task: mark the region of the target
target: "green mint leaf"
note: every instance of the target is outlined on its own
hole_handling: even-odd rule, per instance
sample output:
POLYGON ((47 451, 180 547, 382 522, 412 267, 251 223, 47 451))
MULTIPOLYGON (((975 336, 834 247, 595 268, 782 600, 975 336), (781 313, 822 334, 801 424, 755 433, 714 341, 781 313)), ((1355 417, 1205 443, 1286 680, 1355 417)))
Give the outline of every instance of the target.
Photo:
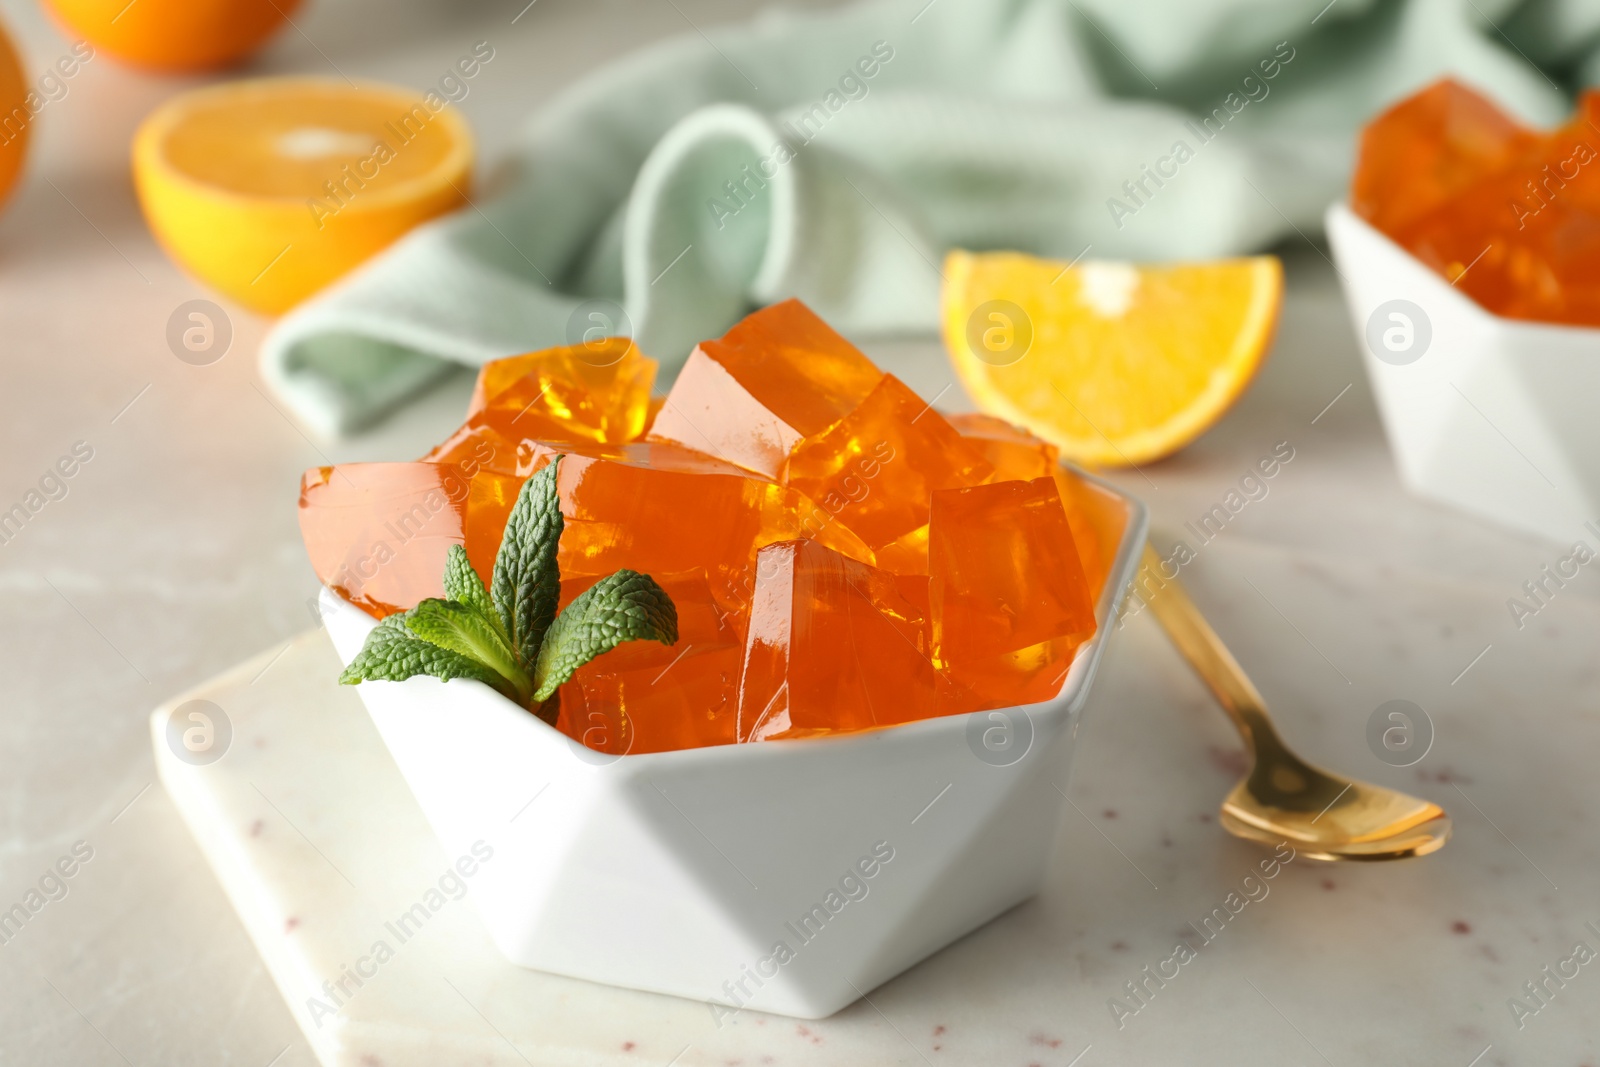
POLYGON ((495 618, 480 612, 474 607, 453 601, 431 598, 422 601, 404 616, 406 627, 413 636, 441 648, 466 657, 492 670, 512 686, 520 702, 526 704, 533 688, 530 676, 520 664, 495 618))
POLYGON ((471 564, 464 548, 460 545, 451 545, 447 557, 443 580, 444 591, 449 599, 475 609, 488 618, 494 619, 498 617, 492 600, 481 579, 471 564))
POLYGON ((491 586, 494 605, 519 662, 528 667, 535 663, 545 635, 555 618, 560 589, 557 553, 564 522, 559 506, 556 478, 561 457, 559 456, 525 482, 511 511, 495 563, 491 586))
POLYGON ((381 680, 401 681, 421 674, 441 679, 466 678, 483 682, 514 698, 516 693, 510 682, 488 667, 464 655, 435 645, 412 634, 408 628, 405 614, 387 616, 369 635, 362 650, 342 673, 339 680, 342 685, 381 680))
POLYGON ((623 568, 596 583, 573 600, 548 629, 534 667, 535 702, 546 700, 584 664, 628 640, 651 639, 670 646, 679 639, 676 607, 663 589, 649 576, 623 568))

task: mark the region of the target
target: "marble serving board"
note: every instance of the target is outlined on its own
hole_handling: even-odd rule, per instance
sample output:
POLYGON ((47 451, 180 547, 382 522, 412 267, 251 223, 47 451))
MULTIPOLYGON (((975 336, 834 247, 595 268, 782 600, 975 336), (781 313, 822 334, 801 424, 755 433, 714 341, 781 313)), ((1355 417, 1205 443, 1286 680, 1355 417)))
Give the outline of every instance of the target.
MULTIPOLYGON (((1461 675, 1462 649, 1495 639, 1505 593, 1496 584, 1414 575, 1241 539, 1208 547, 1183 576, 1281 716, 1285 735, 1315 761, 1441 801, 1456 819, 1456 837, 1440 854, 1416 861, 1353 867, 1270 861, 1270 853, 1226 836, 1214 810, 1244 765, 1231 730, 1145 612, 1124 618, 1092 695, 1045 891, 828 1019, 808 1022, 748 1012, 720 1021, 706 1005, 522 970, 497 955, 472 908, 470 879, 448 878, 450 868, 353 690, 334 684, 340 667, 324 633, 308 632, 161 708, 151 717, 159 773, 318 1057, 328 1067, 499 1065, 1013 1064, 1052 1067, 1168 1063, 1399 1065, 1594 1064, 1600 1055, 1600 963, 1572 963, 1576 942, 1600 951, 1600 847, 1594 834, 1600 737, 1593 657, 1574 654, 1600 630, 1600 602, 1576 596, 1563 606, 1562 625, 1522 641, 1514 656, 1484 656, 1461 675), (1426 756, 1412 767, 1389 767, 1367 745, 1370 712, 1392 698, 1425 707, 1435 732, 1426 756), (229 734, 221 758, 200 766, 168 727, 172 709, 200 699, 222 712, 229 734), (1542 670, 1540 699, 1524 699, 1514 679, 1542 670), (421 903, 428 919, 395 925, 421 903)), ((560 805, 535 803, 511 818, 562 818, 560 805)))

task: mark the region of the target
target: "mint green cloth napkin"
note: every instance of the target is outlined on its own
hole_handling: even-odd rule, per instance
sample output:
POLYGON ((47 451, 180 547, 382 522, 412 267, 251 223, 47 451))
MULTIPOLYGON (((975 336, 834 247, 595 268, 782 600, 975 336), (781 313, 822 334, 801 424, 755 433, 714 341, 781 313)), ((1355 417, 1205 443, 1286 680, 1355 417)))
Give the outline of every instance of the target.
POLYGON ((1357 128, 1382 106, 1447 73, 1480 87, 1532 123, 1553 124, 1571 107, 1567 88, 1600 73, 1600 3, 1574 0, 873 0, 821 13, 768 12, 742 25, 693 32, 612 62, 536 112, 502 174, 474 205, 420 228, 277 323, 261 350, 265 379, 308 425, 331 437, 359 430, 427 386, 448 369, 610 332, 630 333, 672 375, 698 340, 717 335, 752 307, 794 295, 854 338, 935 331, 943 253, 951 248, 1020 250, 1060 258, 1184 259, 1241 253, 1312 231, 1347 179, 1357 128))

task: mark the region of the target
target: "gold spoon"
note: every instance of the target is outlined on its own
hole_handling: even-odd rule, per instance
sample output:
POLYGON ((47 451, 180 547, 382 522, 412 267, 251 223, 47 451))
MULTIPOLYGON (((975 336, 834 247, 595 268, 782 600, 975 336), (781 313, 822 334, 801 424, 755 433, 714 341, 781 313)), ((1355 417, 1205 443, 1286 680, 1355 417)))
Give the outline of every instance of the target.
POLYGON ((1220 825, 1237 837, 1273 847, 1287 841, 1298 853, 1319 861, 1378 861, 1425 855, 1444 847, 1453 823, 1440 806, 1393 790, 1330 774, 1299 759, 1279 737, 1260 694, 1176 579, 1163 576, 1160 556, 1146 543, 1139 585, 1162 627, 1233 720, 1253 758, 1252 769, 1221 804, 1220 825))

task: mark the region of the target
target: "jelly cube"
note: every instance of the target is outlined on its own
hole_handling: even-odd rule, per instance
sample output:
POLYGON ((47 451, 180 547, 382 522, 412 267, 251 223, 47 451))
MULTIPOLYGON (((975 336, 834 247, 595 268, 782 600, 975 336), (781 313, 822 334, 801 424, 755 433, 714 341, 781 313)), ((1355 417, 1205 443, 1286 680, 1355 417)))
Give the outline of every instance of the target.
POLYGON ((727 610, 742 612, 753 591, 756 554, 766 544, 806 536, 866 562, 874 558, 869 548, 803 494, 716 459, 671 445, 651 442, 625 446, 615 455, 603 458, 571 453, 562 463, 557 483, 566 524, 559 559, 563 575, 605 575, 622 566, 648 573, 702 570, 708 575, 714 595, 727 610))
POLYGON ((635 437, 628 440, 632 441, 644 439, 648 437, 661 410, 665 404, 666 400, 665 396, 652 396, 649 401, 644 425, 635 437))
MULTIPOLYGON (((1058 448, 1001 419, 983 414, 962 414, 948 417, 952 426, 983 453, 996 470, 991 481, 1028 480, 1048 475, 1055 479, 1093 599, 1097 604, 1129 516, 1123 499, 1060 463, 1058 448)), ((893 568, 885 559, 885 552, 879 549, 880 564, 893 568)))
POLYGON ((588 748, 611 755, 638 754, 734 743, 735 739, 737 685, 742 659, 742 648, 735 646, 694 647, 680 658, 623 668, 608 661, 610 653, 595 660, 561 688, 557 728, 588 748))
POLYGON ((691 353, 654 421, 648 440, 671 443, 706 453, 775 479, 796 442, 824 430, 854 409, 878 383, 883 373, 799 301, 789 299, 746 317, 719 340, 704 342, 691 353))
MULTIPOLYGON (((980 484, 993 473, 990 463, 958 434, 944 418, 894 376, 886 374, 862 402, 824 432, 806 437, 795 446, 783 470, 782 480, 822 504, 842 524, 876 550, 926 525, 932 491, 980 484)), ((925 573, 912 557, 910 565, 925 573)))
POLYGON ((742 742, 794 738, 874 728, 923 718, 934 713, 936 678, 929 656, 924 613, 898 589, 895 577, 807 539, 768 545, 760 553, 738 696, 738 740, 742 742))
POLYGON ((886 544, 873 549, 877 565, 881 568, 897 575, 926 575, 928 560, 928 527, 926 523, 919 527, 886 544))
POLYGON ((1058 466, 1053 477, 1066 512, 1069 525, 1093 603, 1098 604, 1130 518, 1127 502, 1110 490, 1091 481, 1069 468, 1058 466))
POLYGON ((438 463, 478 462, 486 469, 526 478, 535 468, 535 460, 550 450, 540 447, 540 442, 560 430, 554 424, 543 423, 544 434, 531 437, 509 437, 481 412, 472 416, 448 438, 421 458, 421 462, 438 463))
POLYGON ((930 525, 928 599, 933 660, 940 673, 988 708, 1030 703, 1049 698, 1058 690, 1077 647, 1095 632, 1093 602, 1055 481, 1050 477, 934 492, 930 525))
MULTIPOLYGON (((651 641, 628 642, 582 666, 561 690, 557 728, 590 748, 609 754, 653 752, 732 743, 735 739, 737 684, 743 656, 742 638, 711 594, 705 573, 698 571, 677 575, 653 574, 677 607, 680 639, 672 647, 651 641)), ((597 578, 582 578, 562 582, 562 607, 597 578)))
POLYGON ((468 412, 469 417, 479 414, 509 439, 529 436, 552 440, 584 440, 617 445, 636 439, 645 426, 657 363, 642 355, 630 339, 618 337, 567 347, 549 349, 487 363, 480 371, 468 412))
POLYGON ((948 423, 963 439, 980 452, 993 468, 992 481, 1027 480, 1051 475, 1059 465, 1059 452, 1056 447, 1003 420, 986 414, 965 413, 947 416, 948 423))
POLYGON ((411 608, 424 598, 443 596, 442 577, 450 544, 463 544, 476 571, 486 578, 491 575, 501 536, 522 479, 460 463, 356 463, 311 469, 302 478, 299 514, 301 530, 314 571, 324 584, 376 618, 411 608))

